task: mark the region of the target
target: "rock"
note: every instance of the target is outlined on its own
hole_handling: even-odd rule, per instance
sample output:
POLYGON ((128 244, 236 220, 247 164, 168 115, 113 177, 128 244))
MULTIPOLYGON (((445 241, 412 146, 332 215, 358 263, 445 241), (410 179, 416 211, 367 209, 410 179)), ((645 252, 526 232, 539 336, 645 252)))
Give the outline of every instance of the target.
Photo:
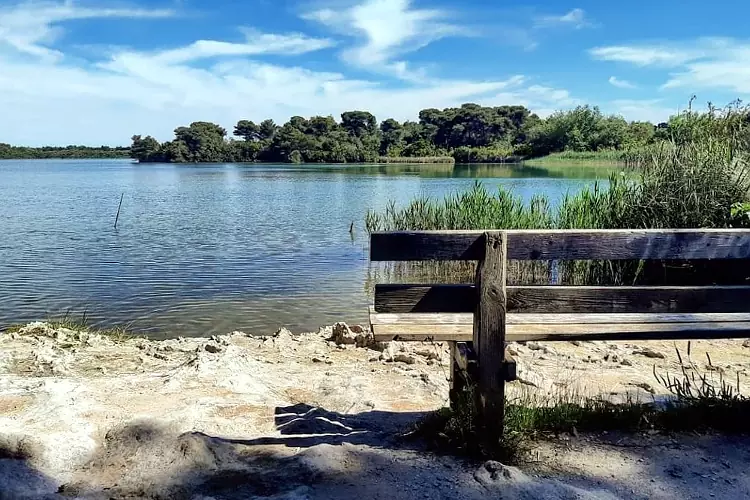
POLYGON ((750 339, 748 339, 743 342, 742 346, 746 348, 750 348, 750 339))
POLYGON ((583 342, 578 340, 572 340, 574 341, 569 341, 569 343, 577 347, 579 347, 583 346, 583 342))
POLYGON ((322 363, 324 362, 323 359, 317 357, 313 357, 312 360, 313 363, 322 363))
POLYGON ((206 344, 204 348, 206 352, 213 353, 219 353, 223 350, 220 347, 213 344, 206 344))
POLYGON ((286 328, 283 327, 278 330, 277 330, 273 336, 274 337, 276 338, 281 337, 292 337, 293 335, 291 331, 286 328))
POLYGON ((551 348, 542 345, 538 343, 533 341, 529 341, 526 345, 527 348, 533 351, 539 351, 545 354, 551 355, 555 355, 557 354, 555 350, 551 348))
POLYGON ((360 333, 356 335, 355 339, 355 343, 356 347, 361 348, 369 347, 367 346, 372 343, 372 338, 369 336, 364 334, 364 333, 360 333))
POLYGON ((411 365, 416 363, 416 359, 412 356, 405 354, 399 353, 401 354, 396 354, 392 359, 393 362, 398 362, 407 364, 411 365))
POLYGON ((510 483, 527 483, 531 479, 518 469, 514 467, 508 467, 499 462, 493 461, 488 461, 474 473, 474 479, 485 487, 500 486, 510 483))
POLYGON ((652 394, 655 394, 655 390, 650 384, 643 382, 639 383, 635 383, 631 384, 632 386, 637 387, 644 390, 645 391, 652 394))
POLYGON ((604 355, 604 360, 616 363, 620 361, 620 359, 618 355, 613 353, 608 353, 604 355))
POLYGON ((634 364, 628 359, 623 359, 620 361, 620 365, 625 366, 631 366, 634 364))
POLYGON ((543 346, 542 346, 536 342, 532 341, 529 341, 526 345, 529 349, 535 351, 544 349, 543 346))
POLYGON ((650 358, 657 359, 665 359, 666 357, 664 354, 649 347, 644 347, 639 350, 633 352, 633 354, 640 355, 650 358))
POLYGON ((371 362, 376 362, 380 360, 380 357, 378 356, 374 356, 376 357, 370 357, 368 361, 371 362))
POLYGON ((416 355, 421 356, 427 359, 428 360, 434 360, 439 359, 439 357, 438 353, 433 350, 419 350, 414 352, 416 355))
POLYGON ((338 345, 355 344, 357 335, 353 333, 346 323, 341 322, 334 324, 331 337, 328 340, 332 341, 338 345))
POLYGON ((343 345, 354 345, 359 348, 373 347, 376 350, 381 350, 379 344, 375 342, 372 335, 365 332, 364 328, 356 324, 350 328, 346 323, 340 322, 333 325, 332 334, 328 340, 333 342, 340 346, 343 345))
POLYGON ((386 361, 393 361, 394 357, 398 354, 399 350, 395 343, 391 342, 383 349, 380 359, 386 361))
POLYGON ((209 339, 217 344, 219 344, 225 346, 229 346, 230 342, 226 335, 218 336, 220 335, 212 335, 209 339))

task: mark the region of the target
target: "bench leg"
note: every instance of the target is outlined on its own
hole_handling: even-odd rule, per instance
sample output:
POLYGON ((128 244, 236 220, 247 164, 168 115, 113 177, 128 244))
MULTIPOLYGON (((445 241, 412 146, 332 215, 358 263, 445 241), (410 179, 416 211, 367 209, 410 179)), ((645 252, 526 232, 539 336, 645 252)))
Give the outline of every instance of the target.
POLYGON ((450 350, 450 382, 449 399, 451 408, 455 408, 458 402, 458 398, 465 388, 465 380, 463 376, 456 360, 457 352, 457 342, 449 342, 450 350))

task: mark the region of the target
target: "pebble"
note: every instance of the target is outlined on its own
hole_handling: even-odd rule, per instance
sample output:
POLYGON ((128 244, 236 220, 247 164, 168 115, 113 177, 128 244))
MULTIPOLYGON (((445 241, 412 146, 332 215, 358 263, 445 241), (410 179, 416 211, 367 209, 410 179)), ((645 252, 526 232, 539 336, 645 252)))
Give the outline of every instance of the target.
POLYGON ((416 359, 412 356, 405 354, 396 354, 393 358, 393 362, 398 362, 407 364, 411 365, 416 363, 416 359))
POLYGON ((666 357, 664 354, 651 348, 647 347, 644 347, 639 350, 633 352, 633 354, 642 355, 649 358, 660 359, 665 359, 666 357))

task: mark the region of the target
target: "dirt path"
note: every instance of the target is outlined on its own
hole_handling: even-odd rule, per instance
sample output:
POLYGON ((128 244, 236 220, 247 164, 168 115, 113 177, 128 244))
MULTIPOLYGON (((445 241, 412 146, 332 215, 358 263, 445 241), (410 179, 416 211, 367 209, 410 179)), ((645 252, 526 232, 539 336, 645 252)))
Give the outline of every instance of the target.
MULTIPOLYGON (((139 339, 122 342, 34 323, 18 334, 0 334, 0 499, 43 498, 337 499, 352 498, 551 498, 750 498, 750 441, 708 436, 583 436, 538 444, 533 461, 520 469, 437 456, 398 436, 426 413, 446 404, 448 368, 444 345, 376 345, 342 327, 337 329, 339 345, 331 340, 332 328, 296 337, 283 330, 273 337, 252 337, 239 333, 207 339, 184 339, 153 342, 139 339)), ((644 398, 660 392, 651 374, 654 362, 663 369, 675 370, 674 346, 650 342, 649 348, 615 343, 513 345, 521 364, 521 379, 513 390, 545 394, 559 390, 633 392, 644 398)), ((741 342, 693 344, 693 357, 702 360, 700 350, 710 350, 716 375, 745 381, 750 358, 741 342)))

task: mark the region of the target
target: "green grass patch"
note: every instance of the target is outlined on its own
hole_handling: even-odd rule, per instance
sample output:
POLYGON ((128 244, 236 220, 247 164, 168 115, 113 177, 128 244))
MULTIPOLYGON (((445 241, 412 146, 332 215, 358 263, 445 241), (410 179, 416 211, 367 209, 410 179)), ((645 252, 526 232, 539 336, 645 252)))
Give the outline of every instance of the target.
POLYGON ((528 159, 523 161, 524 165, 534 166, 579 167, 583 166, 594 167, 605 167, 609 168, 626 165, 628 156, 626 152, 622 151, 585 151, 581 152, 573 151, 565 151, 567 152, 553 153, 543 157, 528 159))

